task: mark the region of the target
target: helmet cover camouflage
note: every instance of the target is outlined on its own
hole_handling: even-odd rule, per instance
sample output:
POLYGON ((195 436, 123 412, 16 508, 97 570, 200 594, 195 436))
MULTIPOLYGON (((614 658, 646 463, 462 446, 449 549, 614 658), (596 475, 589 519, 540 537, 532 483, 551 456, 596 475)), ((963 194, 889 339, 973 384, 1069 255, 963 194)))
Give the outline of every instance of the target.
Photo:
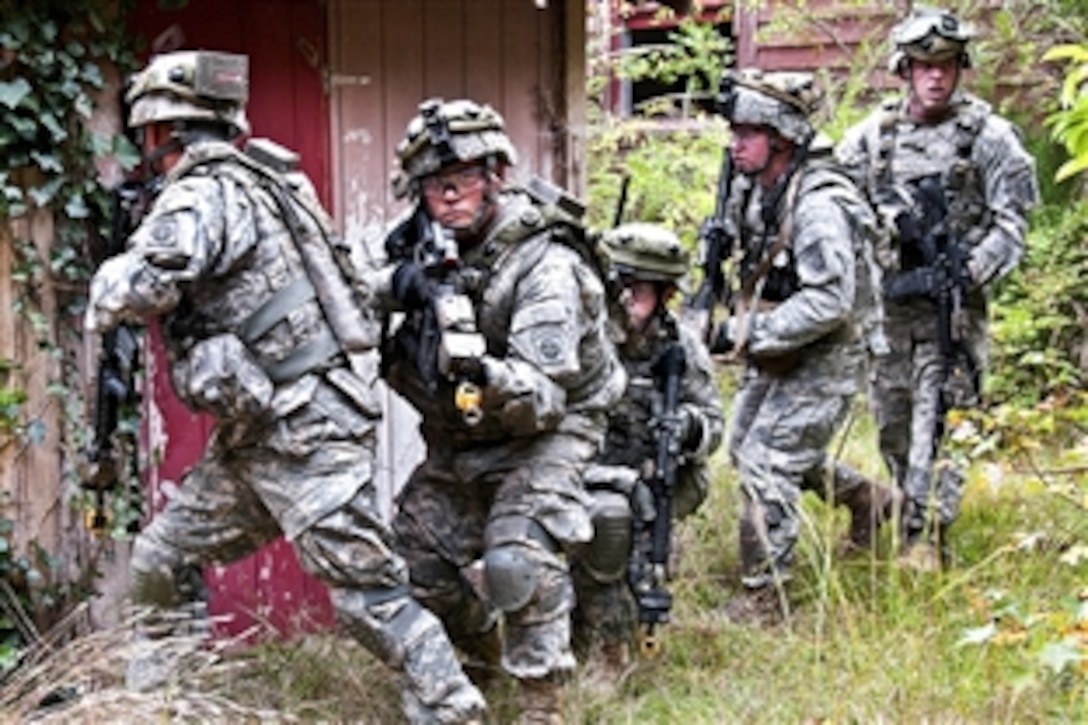
POLYGON ((398 197, 405 196, 411 183, 451 165, 483 159, 494 158, 507 165, 516 164, 516 153, 506 133, 503 117, 490 106, 465 99, 446 101, 433 97, 420 104, 419 113, 407 125, 404 137, 397 145, 396 152, 402 168, 401 178, 394 181, 394 187, 398 197))
POLYGON ((641 280, 671 282, 677 284, 688 273, 689 255, 673 232, 659 225, 641 222, 633 222, 621 225, 604 233, 602 237, 602 247, 615 273, 641 280))
POLYGON ((234 134, 248 134, 249 126, 244 109, 248 96, 248 56, 208 51, 177 51, 154 56, 145 68, 134 75, 129 83, 125 98, 130 107, 128 125, 135 128, 161 121, 208 121, 221 123, 231 128, 234 134))
POLYGON ((950 12, 935 8, 918 6, 911 14, 892 29, 891 36, 894 49, 889 61, 889 70, 902 74, 909 59, 933 62, 958 58, 962 67, 969 67, 969 57, 966 49, 969 41, 975 37, 975 30, 968 24, 962 23, 950 12))
POLYGON ((745 124, 771 127, 783 137, 799 145, 807 145, 815 132, 808 118, 818 107, 821 97, 812 74, 796 72, 763 72, 759 69, 749 68, 736 71, 730 71, 723 80, 721 105, 723 114, 734 124, 745 124))

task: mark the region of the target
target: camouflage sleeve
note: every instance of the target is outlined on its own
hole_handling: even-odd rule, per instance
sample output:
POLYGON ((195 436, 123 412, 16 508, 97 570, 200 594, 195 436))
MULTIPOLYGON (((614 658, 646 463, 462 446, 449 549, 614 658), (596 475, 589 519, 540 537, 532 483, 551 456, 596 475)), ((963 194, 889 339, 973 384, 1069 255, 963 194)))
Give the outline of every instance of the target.
POLYGON ((985 285, 1003 277, 1016 267, 1022 256, 1028 225, 1027 214, 1038 203, 1039 193, 1034 160, 1023 147, 1015 127, 1000 117, 990 116, 974 145, 974 160, 980 172, 990 224, 976 244, 972 248, 968 264, 972 279, 978 285, 985 285))
POLYGON ((146 316, 168 312, 178 304, 186 285, 215 270, 216 264, 227 269, 243 248, 248 249, 256 241, 257 229, 253 222, 252 201, 239 189, 208 176, 188 176, 167 186, 156 199, 150 211, 129 239, 125 252, 106 260, 96 272, 91 282, 86 327, 92 331, 107 330, 126 320, 138 320, 146 316), (228 260, 223 253, 228 238, 234 251, 228 260))
POLYGON ((775 355, 794 350, 814 341, 830 332, 849 318, 854 303, 856 282, 852 244, 852 228, 843 210, 828 191, 816 190, 802 195, 797 204, 793 222, 794 263, 798 282, 798 290, 782 303, 767 312, 755 312, 749 336, 748 350, 753 354, 775 355))
POLYGON ((554 244, 529 274, 519 282, 507 340, 509 353, 502 359, 487 357, 488 386, 485 395, 502 407, 504 421, 515 435, 556 428, 566 411, 567 391, 581 382, 583 371, 580 349, 583 333, 594 317, 593 306, 603 304, 603 288, 594 290, 593 282, 600 284, 573 250, 554 244))
POLYGON ((681 386, 681 403, 694 417, 699 423, 702 434, 699 445, 689 454, 692 460, 701 461, 706 459, 721 445, 724 427, 724 415, 720 397, 720 392, 714 372, 713 364, 705 345, 686 326, 678 325, 681 343, 684 349, 687 363, 681 386))

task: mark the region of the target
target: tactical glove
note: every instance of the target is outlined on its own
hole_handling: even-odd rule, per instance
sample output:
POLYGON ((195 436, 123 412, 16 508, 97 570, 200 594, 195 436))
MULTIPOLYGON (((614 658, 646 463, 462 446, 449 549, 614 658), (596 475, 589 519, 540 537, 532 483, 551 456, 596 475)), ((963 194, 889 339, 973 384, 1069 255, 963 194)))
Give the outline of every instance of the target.
POLYGON ((469 357, 465 358, 458 358, 450 360, 450 373, 455 379, 467 381, 473 383, 482 388, 487 386, 489 378, 485 361, 483 357, 469 357))
POLYGON ((700 419, 690 407, 683 405, 678 407, 674 415, 665 417, 656 422, 661 434, 666 434, 679 443, 681 450, 690 452, 697 449, 702 439, 702 427, 700 419))
POLYGON ((714 355, 722 355, 730 353, 734 347, 734 341, 732 338, 732 326, 726 322, 718 323, 716 328, 711 334, 709 342, 709 352, 714 355))
POLYGON ((392 279, 392 294, 405 310, 416 310, 423 309, 431 303, 435 294, 433 282, 428 278, 425 270, 420 264, 413 262, 403 262, 395 269, 392 279))
MULTIPOLYGON (((720 219, 713 217, 708 217, 701 225, 699 231, 699 238, 709 242, 720 243, 728 241, 729 235, 724 223, 720 219)), ((732 249, 726 248, 721 250, 721 254, 725 256, 731 253, 732 249)))

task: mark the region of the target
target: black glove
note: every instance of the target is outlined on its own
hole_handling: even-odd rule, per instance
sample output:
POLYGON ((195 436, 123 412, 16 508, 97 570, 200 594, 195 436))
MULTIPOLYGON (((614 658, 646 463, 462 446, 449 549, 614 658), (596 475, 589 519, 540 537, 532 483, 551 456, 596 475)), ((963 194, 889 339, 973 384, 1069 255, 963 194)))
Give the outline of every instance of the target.
MULTIPOLYGON (((708 217, 701 225, 699 231, 699 237, 706 240, 723 239, 727 237, 727 231, 722 221, 715 217, 708 217)), ((732 250, 724 250, 727 252, 732 250)))
POLYGON ((687 406, 680 406, 674 415, 665 417, 656 422, 661 432, 671 435, 680 445, 681 450, 690 452, 698 447, 702 439, 702 427, 701 422, 693 412, 687 406))
POLYGON ((392 295, 401 305, 405 310, 415 310, 422 309, 430 304, 434 296, 434 287, 432 282, 428 277, 424 268, 416 262, 403 262, 396 269, 392 278, 392 295))
POLYGON ((468 357, 464 358, 458 358, 450 361, 450 371, 454 379, 471 382, 482 388, 487 386, 488 382, 488 377, 486 365, 482 357, 468 357))
POLYGON ((914 249, 921 249, 924 236, 922 232, 918 221, 913 214, 907 211, 902 211, 895 218, 895 223, 897 230, 897 235, 899 242, 901 248, 906 247, 914 249))
POLYGON ((924 297, 935 298, 938 292, 938 277, 936 271, 931 267, 920 267, 910 271, 897 274, 887 279, 884 284, 884 296, 886 300, 898 301, 914 297, 924 297))
POLYGON ((735 343, 732 339, 730 326, 725 322, 721 322, 711 333, 709 341, 709 353, 716 355, 722 355, 730 353, 733 349, 735 343))

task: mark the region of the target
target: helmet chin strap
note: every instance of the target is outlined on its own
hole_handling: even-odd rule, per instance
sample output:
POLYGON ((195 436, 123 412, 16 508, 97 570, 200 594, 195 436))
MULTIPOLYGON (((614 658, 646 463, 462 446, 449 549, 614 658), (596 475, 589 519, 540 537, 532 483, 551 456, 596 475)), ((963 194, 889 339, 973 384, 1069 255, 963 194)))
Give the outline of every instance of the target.
POLYGON ((159 161, 171 154, 182 150, 184 146, 183 142, 175 136, 172 136, 167 142, 159 145, 149 153, 144 155, 144 160, 146 164, 150 169, 154 170, 159 161))
POLYGON ((158 146, 143 158, 150 168, 154 168, 157 163, 170 154, 183 150, 187 146, 193 143, 204 140, 226 140, 231 136, 228 130, 204 124, 197 124, 193 125, 182 122, 174 122, 168 141, 158 146))

